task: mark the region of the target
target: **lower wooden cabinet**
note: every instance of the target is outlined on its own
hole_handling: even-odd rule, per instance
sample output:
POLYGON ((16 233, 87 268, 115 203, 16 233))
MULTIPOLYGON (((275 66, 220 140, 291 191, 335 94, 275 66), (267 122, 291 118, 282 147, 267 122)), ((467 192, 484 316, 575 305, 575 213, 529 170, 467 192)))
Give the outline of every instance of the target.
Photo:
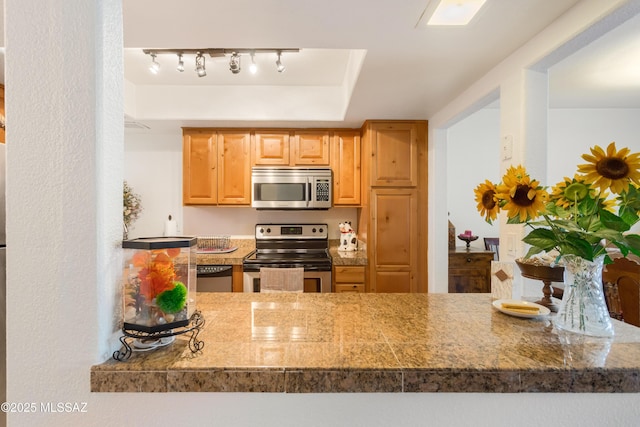
POLYGON ((449 293, 491 293, 491 262, 494 258, 494 252, 472 248, 459 247, 449 252, 449 274, 448 289, 449 293))
POLYGON ((353 292, 351 293, 365 292, 365 273, 364 266, 333 266, 333 281, 334 287, 333 292, 342 293, 353 292))

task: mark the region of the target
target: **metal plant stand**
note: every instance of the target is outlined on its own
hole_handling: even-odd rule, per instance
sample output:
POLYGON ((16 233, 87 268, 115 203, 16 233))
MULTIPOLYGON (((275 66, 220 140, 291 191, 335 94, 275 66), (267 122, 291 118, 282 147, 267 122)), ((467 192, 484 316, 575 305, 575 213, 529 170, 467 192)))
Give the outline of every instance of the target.
POLYGON ((188 324, 182 327, 156 332, 145 332, 137 330, 128 329, 124 327, 122 328, 123 335, 119 338, 124 348, 113 353, 113 359, 120 361, 127 360, 131 355, 133 351, 131 344, 126 340, 131 339, 132 343, 135 339, 142 340, 158 340, 164 338, 190 333, 189 347, 193 354, 204 348, 204 342, 198 339, 198 335, 206 320, 201 315, 200 311, 195 311, 191 317, 188 324))

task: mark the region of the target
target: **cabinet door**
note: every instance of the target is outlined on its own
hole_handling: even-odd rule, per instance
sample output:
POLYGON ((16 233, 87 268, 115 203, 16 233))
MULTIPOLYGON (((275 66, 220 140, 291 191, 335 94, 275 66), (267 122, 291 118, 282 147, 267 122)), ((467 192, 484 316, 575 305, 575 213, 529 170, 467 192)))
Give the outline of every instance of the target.
POLYGON ((257 165, 288 166, 290 162, 289 132, 259 132, 257 131, 254 136, 253 143, 253 159, 252 164, 257 165))
POLYGON ((414 123, 372 123, 372 132, 371 183, 372 187, 381 186, 412 187, 418 186, 418 140, 419 136, 418 125, 414 123))
POLYGON ((251 176, 250 155, 250 133, 234 132, 228 132, 218 132, 218 204, 223 205, 250 205, 250 180, 251 176))
POLYGON ((183 134, 183 204, 214 204, 218 201, 216 192, 217 188, 216 149, 216 131, 185 130, 183 134))
POLYGON ((329 131, 296 131, 292 143, 291 164, 295 166, 304 166, 308 165, 315 166, 329 166, 329 131))
POLYGON ((371 236, 373 248, 373 259, 370 265, 371 290, 375 292, 417 292, 417 285, 418 223, 417 213, 418 199, 417 190, 409 188, 398 188, 394 189, 374 189, 371 193, 371 236))
POLYGON ((340 131, 336 131, 332 137, 330 150, 331 154, 331 168, 333 172, 333 204, 337 206, 342 205, 359 205, 361 202, 361 141, 359 132, 340 131))

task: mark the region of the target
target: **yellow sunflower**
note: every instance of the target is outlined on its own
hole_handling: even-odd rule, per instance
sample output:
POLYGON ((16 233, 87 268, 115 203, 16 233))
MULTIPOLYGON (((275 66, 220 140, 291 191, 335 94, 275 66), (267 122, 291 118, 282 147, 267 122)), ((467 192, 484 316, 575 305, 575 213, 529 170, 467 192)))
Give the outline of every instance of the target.
POLYGON ((548 193, 540 186, 538 181, 532 180, 526 172, 525 168, 521 166, 514 167, 512 166, 507 171, 503 179, 503 183, 497 187, 497 199, 506 201, 501 208, 508 211, 507 215, 509 219, 516 218, 522 222, 538 217, 540 213, 545 211, 545 204, 548 198, 548 193))
POLYGON ((585 182, 600 188, 602 190, 609 189, 613 193, 618 194, 628 190, 629 184, 632 180, 635 184, 640 184, 640 153, 629 154, 631 150, 624 148, 619 151, 616 150, 615 141, 609 144, 606 152, 600 147, 596 145, 591 150, 592 155, 585 154, 581 157, 589 163, 578 166, 578 170, 585 175, 585 182))
POLYGON ((486 222, 490 223, 497 218, 497 215, 500 208, 494 197, 496 193, 496 188, 494 184, 488 180, 485 180, 485 182, 478 185, 474 191, 475 195, 475 200, 477 203, 477 209, 481 215, 485 217, 486 222))

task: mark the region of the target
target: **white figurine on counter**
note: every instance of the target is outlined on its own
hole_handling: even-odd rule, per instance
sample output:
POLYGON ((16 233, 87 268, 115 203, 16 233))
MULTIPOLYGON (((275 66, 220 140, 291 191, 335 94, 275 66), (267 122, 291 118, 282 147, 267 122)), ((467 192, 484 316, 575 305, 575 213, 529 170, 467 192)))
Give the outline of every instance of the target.
POLYGON ((351 225, 350 221, 346 221, 339 224, 339 229, 341 234, 340 239, 340 244, 337 251, 357 251, 357 236, 351 225))

